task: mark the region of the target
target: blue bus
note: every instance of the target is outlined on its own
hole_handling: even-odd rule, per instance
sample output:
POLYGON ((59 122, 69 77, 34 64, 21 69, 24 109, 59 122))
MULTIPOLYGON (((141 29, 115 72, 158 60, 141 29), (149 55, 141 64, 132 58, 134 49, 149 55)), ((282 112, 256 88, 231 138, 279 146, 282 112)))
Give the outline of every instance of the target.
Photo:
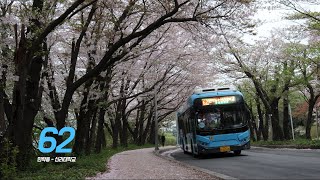
POLYGON ((242 93, 236 90, 232 90, 229 88, 219 88, 217 89, 204 89, 194 93, 189 97, 185 105, 179 110, 177 115, 178 117, 178 141, 184 153, 190 152, 195 157, 206 154, 221 152, 228 152, 232 151, 236 155, 241 155, 241 150, 250 149, 250 135, 248 121, 250 117, 248 108, 244 100, 242 93))

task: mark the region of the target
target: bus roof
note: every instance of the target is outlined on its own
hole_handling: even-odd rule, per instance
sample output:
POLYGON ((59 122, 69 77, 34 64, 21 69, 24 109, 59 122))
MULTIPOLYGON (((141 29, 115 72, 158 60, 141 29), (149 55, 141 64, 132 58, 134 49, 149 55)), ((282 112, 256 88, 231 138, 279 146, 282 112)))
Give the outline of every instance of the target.
POLYGON ((186 104, 185 104, 178 110, 178 114, 182 113, 188 109, 188 108, 193 106, 194 104, 194 100, 197 99, 202 98, 215 97, 226 96, 230 96, 234 95, 243 96, 243 95, 240 91, 236 90, 224 90, 222 91, 215 91, 201 92, 192 94, 188 99, 186 104))

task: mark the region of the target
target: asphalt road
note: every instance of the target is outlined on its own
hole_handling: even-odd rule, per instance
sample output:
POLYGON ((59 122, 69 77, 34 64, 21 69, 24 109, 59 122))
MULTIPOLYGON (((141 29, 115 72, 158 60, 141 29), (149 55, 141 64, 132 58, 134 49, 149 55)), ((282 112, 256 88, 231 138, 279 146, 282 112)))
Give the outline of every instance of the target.
POLYGON ((199 159, 195 158, 188 154, 184 154, 181 149, 170 154, 172 157, 177 160, 188 164, 229 176, 240 179, 320 179, 320 150, 310 150, 282 149, 254 148, 244 151, 243 150, 241 156, 236 156, 232 153, 220 154, 216 154, 203 157, 199 159))

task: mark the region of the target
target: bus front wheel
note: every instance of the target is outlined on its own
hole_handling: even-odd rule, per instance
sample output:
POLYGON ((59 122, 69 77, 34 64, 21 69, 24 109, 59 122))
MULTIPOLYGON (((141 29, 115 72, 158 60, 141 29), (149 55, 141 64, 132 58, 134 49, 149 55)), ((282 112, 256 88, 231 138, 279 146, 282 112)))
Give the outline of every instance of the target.
POLYGON ((198 154, 195 153, 194 148, 193 146, 192 149, 192 155, 194 158, 198 158, 199 157, 198 154))
POLYGON ((187 154, 187 152, 184 148, 183 150, 183 153, 186 154, 187 154))
POLYGON ((184 155, 185 154, 187 154, 187 150, 186 152, 184 143, 182 143, 182 147, 184 155))
POLYGON ((235 150, 234 153, 236 155, 240 155, 241 154, 241 150, 235 150))

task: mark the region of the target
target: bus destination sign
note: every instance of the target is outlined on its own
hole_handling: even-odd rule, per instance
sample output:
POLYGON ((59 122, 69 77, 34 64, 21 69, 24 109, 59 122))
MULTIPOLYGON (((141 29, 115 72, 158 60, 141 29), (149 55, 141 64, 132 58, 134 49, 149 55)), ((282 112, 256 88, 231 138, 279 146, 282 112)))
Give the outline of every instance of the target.
POLYGON ((212 105, 216 105, 231 104, 236 102, 236 97, 234 96, 224 96, 222 97, 218 97, 206 98, 202 99, 202 106, 212 105))

